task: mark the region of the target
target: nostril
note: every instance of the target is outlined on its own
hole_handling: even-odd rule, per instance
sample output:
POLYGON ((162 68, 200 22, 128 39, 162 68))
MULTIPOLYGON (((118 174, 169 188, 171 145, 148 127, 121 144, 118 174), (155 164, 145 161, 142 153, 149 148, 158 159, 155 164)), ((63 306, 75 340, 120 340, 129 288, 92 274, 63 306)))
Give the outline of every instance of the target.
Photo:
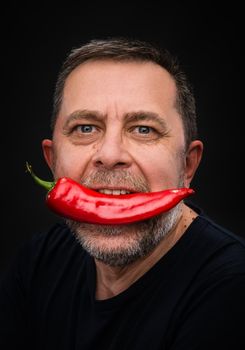
POLYGON ((108 163, 110 162, 104 162, 100 160, 98 160, 95 162, 95 166, 100 167, 108 168, 112 169, 113 167, 113 169, 125 167, 127 166, 127 163, 123 162, 114 162, 108 163))
POLYGON ((119 162, 114 165, 115 169, 117 167, 122 167, 126 166, 126 163, 122 162, 119 162))
POLYGON ((102 161, 98 160, 94 163, 99 166, 102 165, 103 165, 102 161))

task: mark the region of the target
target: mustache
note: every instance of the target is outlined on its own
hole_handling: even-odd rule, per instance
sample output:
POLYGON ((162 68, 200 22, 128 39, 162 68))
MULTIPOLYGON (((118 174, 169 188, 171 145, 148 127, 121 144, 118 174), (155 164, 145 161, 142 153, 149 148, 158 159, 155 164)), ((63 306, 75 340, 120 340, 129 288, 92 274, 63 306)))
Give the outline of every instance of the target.
POLYGON ((93 172, 88 175, 84 178, 81 179, 81 184, 87 187, 92 188, 98 186, 105 187, 109 186, 114 187, 130 188, 136 192, 149 192, 150 188, 145 179, 141 176, 137 176, 125 169, 116 170, 112 170, 100 169, 99 171, 93 172))

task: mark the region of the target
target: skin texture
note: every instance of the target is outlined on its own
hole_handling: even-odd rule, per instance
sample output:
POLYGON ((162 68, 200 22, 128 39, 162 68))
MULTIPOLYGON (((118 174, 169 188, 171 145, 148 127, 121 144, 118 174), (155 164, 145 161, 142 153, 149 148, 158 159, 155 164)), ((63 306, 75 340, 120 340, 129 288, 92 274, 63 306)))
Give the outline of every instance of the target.
MULTIPOLYGON (((63 176, 67 176, 94 189, 122 189, 130 191, 157 191, 180 186, 189 187, 201 159, 203 147, 201 141, 196 140, 186 147, 182 121, 175 106, 176 89, 175 84, 168 72, 156 64, 149 62, 117 62, 109 60, 89 61, 80 65, 68 76, 65 86, 61 108, 56 123, 52 140, 45 139, 42 143, 45 158, 56 179, 63 176)), ((155 242, 150 249, 136 258, 120 264, 112 263, 95 256, 97 272, 97 299, 105 299, 113 296, 124 290, 141 276, 152 266, 177 242, 197 214, 181 203, 168 215, 162 215, 157 222, 142 223, 109 229, 96 225, 70 223, 74 227, 81 242, 87 240, 91 251, 100 250, 108 256, 125 249, 132 250, 145 232, 150 236, 154 235, 155 228, 160 226, 159 233, 166 226, 164 238, 155 242)))

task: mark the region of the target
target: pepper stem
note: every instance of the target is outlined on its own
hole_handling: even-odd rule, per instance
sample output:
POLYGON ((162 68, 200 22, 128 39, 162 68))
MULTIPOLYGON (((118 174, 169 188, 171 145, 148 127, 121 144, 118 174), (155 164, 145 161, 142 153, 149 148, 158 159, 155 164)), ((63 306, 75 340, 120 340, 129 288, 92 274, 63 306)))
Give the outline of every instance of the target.
POLYGON ((43 187, 47 190, 49 191, 54 187, 55 183, 56 182, 51 182, 45 181, 41 179, 37 176, 35 174, 32 169, 32 166, 27 162, 26 161, 26 166, 27 170, 33 178, 35 182, 43 187))

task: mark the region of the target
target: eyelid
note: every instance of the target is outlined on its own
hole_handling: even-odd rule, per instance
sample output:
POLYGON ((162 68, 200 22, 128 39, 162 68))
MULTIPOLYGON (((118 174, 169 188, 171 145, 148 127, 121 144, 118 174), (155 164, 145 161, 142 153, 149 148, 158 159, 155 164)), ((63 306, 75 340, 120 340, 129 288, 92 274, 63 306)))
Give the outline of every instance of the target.
POLYGON ((156 127, 149 125, 145 124, 141 123, 143 124, 132 125, 134 126, 129 127, 130 132, 131 131, 137 128, 144 127, 148 128, 153 131, 158 132, 158 129, 157 131, 156 127))
POLYGON ((134 127, 137 128, 147 128, 154 131, 157 130, 153 127, 148 125, 138 125, 134 127))
POLYGON ((97 125, 85 123, 84 124, 78 123, 80 124, 74 125, 74 128, 73 126, 72 131, 77 130, 79 129, 79 131, 83 132, 82 131, 81 129, 78 128, 87 127, 91 127, 92 131, 91 129, 91 132, 96 131, 98 131, 99 127, 97 125))
POLYGON ((130 127, 129 130, 133 134, 135 134, 135 137, 141 138, 142 139, 147 140, 147 138, 150 140, 156 140, 160 138, 165 138, 170 136, 169 133, 169 131, 165 129, 164 129, 141 123, 143 124, 138 124, 130 127), (133 130, 138 127, 143 127, 141 126, 145 127, 150 128, 150 129, 149 133, 143 133, 135 132, 133 133, 133 130))
POLYGON ((80 123, 73 123, 69 125, 69 127, 67 126, 63 131, 64 135, 69 135, 78 130, 79 127, 88 126, 94 127, 97 131, 99 129, 98 126, 90 123, 84 123, 78 122, 80 123))

